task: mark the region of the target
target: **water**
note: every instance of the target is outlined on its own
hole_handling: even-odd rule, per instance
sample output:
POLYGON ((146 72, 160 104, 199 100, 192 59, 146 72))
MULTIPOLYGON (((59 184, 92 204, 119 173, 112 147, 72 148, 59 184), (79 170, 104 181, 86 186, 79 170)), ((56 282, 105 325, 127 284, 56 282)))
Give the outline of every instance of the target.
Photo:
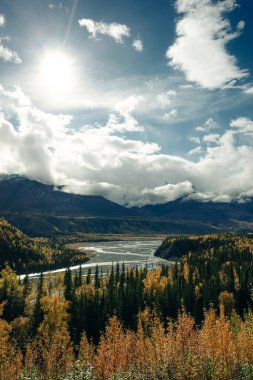
MULTIPOLYGON (((148 270, 164 264, 168 265, 168 261, 154 256, 154 252, 163 241, 157 240, 149 240, 145 241, 116 241, 92 243, 88 243, 79 249, 84 250, 92 251, 92 253, 89 261, 81 265, 83 274, 86 275, 89 268, 93 274, 97 265, 103 273, 110 271, 112 265, 121 264, 125 263, 125 267, 141 267, 148 266, 148 270)), ((61 272, 65 272, 66 268, 51 271, 52 274, 61 272)), ((37 278, 39 273, 33 273, 28 275, 31 277, 37 278)), ((79 270, 79 265, 70 268, 72 271, 79 270)))

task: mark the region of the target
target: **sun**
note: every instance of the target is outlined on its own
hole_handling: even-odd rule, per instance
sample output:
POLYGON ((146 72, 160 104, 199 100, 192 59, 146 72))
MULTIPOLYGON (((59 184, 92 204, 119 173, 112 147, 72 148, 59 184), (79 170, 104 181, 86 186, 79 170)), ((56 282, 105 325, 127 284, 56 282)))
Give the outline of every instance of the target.
POLYGON ((39 85, 49 92, 54 93, 52 94, 62 95, 67 92, 73 87, 75 80, 75 70, 74 66, 73 59, 65 53, 61 51, 47 51, 42 57, 39 64, 39 85))

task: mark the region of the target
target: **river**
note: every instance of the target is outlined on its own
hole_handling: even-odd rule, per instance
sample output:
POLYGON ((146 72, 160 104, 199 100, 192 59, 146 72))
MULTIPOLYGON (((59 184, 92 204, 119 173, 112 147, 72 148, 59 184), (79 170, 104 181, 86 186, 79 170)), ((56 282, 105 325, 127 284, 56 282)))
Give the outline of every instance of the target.
MULTIPOLYGON (((111 269, 112 265, 116 265, 118 262, 121 266, 124 262, 125 267, 146 266, 150 269, 160 266, 162 264, 168 265, 169 262, 154 256, 154 252, 163 241, 157 240, 139 240, 131 241, 114 241, 106 242, 86 243, 84 247, 78 249, 92 251, 89 261, 81 265, 82 269, 83 275, 87 274, 89 267, 94 274, 97 264, 104 274, 111 269)), ((67 268, 62 268, 47 272, 43 274, 49 274, 47 273, 55 274, 60 272, 64 272, 67 268)), ((39 277, 40 273, 32 273, 28 276, 34 278, 39 277)), ((79 270, 79 265, 77 266, 70 267, 71 271, 79 270)), ((24 276, 20 276, 21 280, 24 276)))

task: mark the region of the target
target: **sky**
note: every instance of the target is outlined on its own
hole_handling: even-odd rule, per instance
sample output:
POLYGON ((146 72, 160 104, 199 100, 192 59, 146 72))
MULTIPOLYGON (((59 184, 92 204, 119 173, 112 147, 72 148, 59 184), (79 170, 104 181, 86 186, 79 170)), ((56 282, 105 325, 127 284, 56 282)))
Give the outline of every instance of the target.
POLYGON ((242 0, 77 0, 0 0, 0 174, 20 174, 46 183, 65 186, 65 192, 100 195, 125 206, 139 206, 165 203, 180 198, 219 202, 246 201, 253 196, 253 26, 252 22, 253 2, 242 0))

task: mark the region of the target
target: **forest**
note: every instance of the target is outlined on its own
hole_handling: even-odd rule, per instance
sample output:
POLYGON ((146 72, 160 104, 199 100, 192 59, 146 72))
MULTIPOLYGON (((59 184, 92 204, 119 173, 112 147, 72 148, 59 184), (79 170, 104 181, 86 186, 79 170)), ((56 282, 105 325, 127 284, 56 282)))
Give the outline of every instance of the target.
POLYGON ((64 267, 78 265, 88 260, 86 253, 82 251, 78 251, 74 249, 66 248, 64 244, 61 240, 37 238, 38 239, 32 239, 23 233, 4 219, 0 217, 0 270, 7 266, 13 269, 19 274, 25 274, 31 272, 38 272, 56 269, 64 267))
POLYGON ((199 237, 200 240, 209 240, 208 248, 188 252, 174 265, 165 266, 149 271, 145 268, 127 268, 117 265, 106 275, 102 275, 97 266, 95 275, 82 276, 81 268, 74 273, 69 270, 54 277, 41 275, 38 281, 31 281, 27 275, 22 282, 10 266, 2 270, 0 281, 0 302, 1 306, 0 333, 0 379, 8 380, 113 379, 208 379, 232 380, 253 378, 253 255, 252 236, 246 234, 237 236, 231 243, 228 235, 213 235, 199 237), (220 240, 220 244, 209 244, 213 239, 220 240))

